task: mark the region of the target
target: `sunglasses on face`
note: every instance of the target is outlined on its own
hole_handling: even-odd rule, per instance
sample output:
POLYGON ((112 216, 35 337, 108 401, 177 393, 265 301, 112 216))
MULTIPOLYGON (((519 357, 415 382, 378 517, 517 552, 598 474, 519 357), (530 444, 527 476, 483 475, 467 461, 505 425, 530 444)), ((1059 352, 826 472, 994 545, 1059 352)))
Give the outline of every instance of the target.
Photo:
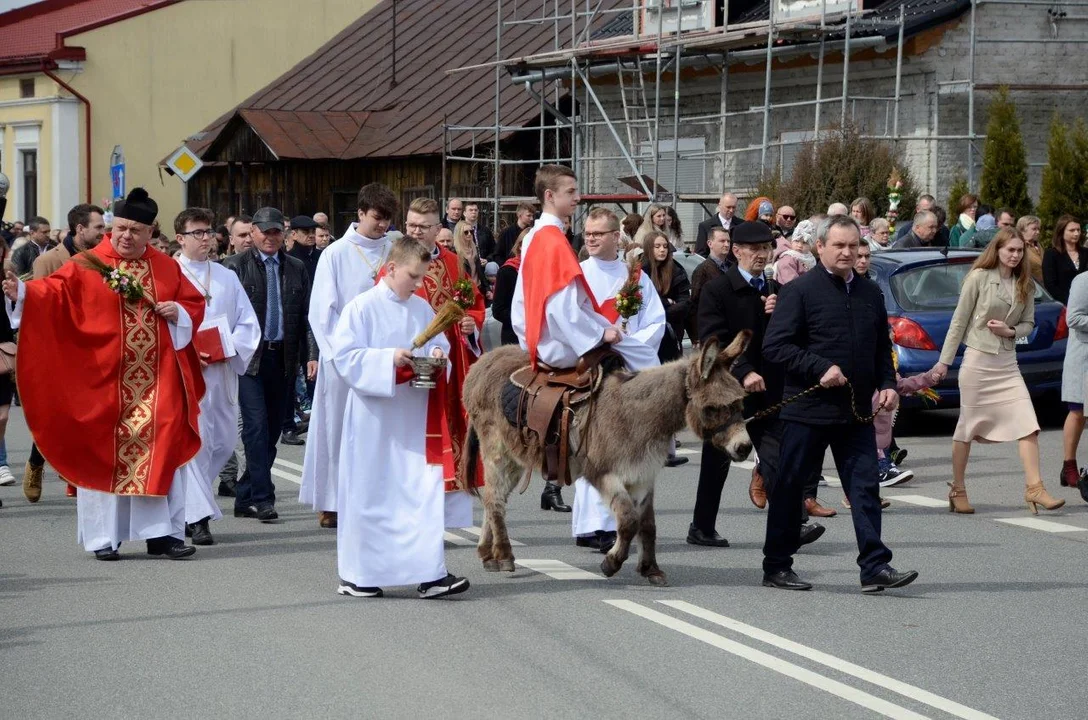
POLYGON ((786 214, 781 214, 780 217, 784 220, 792 220, 796 219, 796 215, 786 214))

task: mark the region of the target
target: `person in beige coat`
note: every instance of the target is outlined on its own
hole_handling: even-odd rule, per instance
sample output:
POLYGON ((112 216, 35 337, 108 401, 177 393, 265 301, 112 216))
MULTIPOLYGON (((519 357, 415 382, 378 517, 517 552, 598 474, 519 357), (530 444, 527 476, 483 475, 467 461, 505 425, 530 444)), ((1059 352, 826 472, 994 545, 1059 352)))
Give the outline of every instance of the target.
POLYGON ((946 336, 939 361, 930 371, 933 379, 938 382, 946 376, 961 341, 966 347, 959 374, 961 410, 953 438, 953 477, 949 498, 950 512, 973 513, 965 492, 965 474, 972 441, 1005 442, 1017 440, 1025 475, 1025 501, 1034 514, 1039 506, 1052 511, 1065 503, 1050 496, 1042 485, 1038 439, 1039 427, 1032 403, 1016 360, 1016 340, 1030 335, 1034 327, 1034 298, 1036 287, 1025 258, 1025 243, 1014 229, 1007 228, 1000 231, 976 261, 964 281, 959 300, 946 336))

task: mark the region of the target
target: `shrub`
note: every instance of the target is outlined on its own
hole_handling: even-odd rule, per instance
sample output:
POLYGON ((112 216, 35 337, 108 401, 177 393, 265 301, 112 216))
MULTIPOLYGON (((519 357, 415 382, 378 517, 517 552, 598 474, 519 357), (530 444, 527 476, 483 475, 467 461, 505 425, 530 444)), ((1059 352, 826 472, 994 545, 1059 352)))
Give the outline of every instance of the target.
POLYGON ((1014 209, 1018 215, 1029 214, 1033 208, 1027 189, 1027 163, 1026 150, 1021 133, 1015 105, 1009 98, 1007 87, 1002 86, 990 107, 989 118, 987 126, 980 183, 980 195, 983 200, 996 208, 1007 207, 1014 209))
POLYGON ((1049 233, 1060 215, 1067 213, 1083 218, 1088 207, 1088 129, 1080 118, 1071 129, 1055 114, 1051 124, 1048 146, 1048 163, 1043 172, 1038 214, 1043 223, 1043 239, 1049 238, 1049 233))
POLYGON ((773 198, 776 206, 787 202, 803 217, 825 212, 830 203, 839 202, 849 205, 856 197, 866 196, 876 204, 878 216, 886 215, 888 208, 888 180, 893 170, 898 168, 903 184, 901 191, 900 214, 913 211, 919 193, 903 161, 890 145, 880 140, 861 138, 854 127, 830 131, 822 138, 802 145, 790 176, 785 178, 770 174, 763 177, 755 193, 773 198))

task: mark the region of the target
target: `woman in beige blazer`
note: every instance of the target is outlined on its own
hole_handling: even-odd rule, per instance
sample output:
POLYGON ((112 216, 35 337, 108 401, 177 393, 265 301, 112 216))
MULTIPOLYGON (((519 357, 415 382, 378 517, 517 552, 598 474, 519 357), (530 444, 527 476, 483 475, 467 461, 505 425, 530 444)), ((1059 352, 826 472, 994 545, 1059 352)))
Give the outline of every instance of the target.
POLYGON ((973 513, 965 492, 965 474, 972 441, 1005 442, 1017 440, 1025 475, 1025 501, 1034 514, 1039 505, 1050 511, 1065 504, 1047 494, 1041 479, 1038 439, 1039 427, 1031 400, 1017 364, 1015 344, 1017 338, 1026 337, 1033 331, 1035 283, 1025 258, 1025 243, 1015 230, 1007 227, 998 233, 977 260, 965 280, 938 362, 930 372, 937 382, 945 377, 961 342, 967 346, 959 373, 961 412, 953 438, 953 478, 949 495, 950 510, 959 513, 973 513))

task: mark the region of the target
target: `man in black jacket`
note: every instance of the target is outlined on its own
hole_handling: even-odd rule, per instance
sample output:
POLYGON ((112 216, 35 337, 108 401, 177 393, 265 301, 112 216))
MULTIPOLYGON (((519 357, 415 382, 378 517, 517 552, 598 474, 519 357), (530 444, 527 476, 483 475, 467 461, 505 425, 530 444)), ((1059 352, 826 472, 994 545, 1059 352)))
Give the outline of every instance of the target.
MULTIPOLYGON (((322 250, 317 247, 317 239, 318 223, 310 216, 300 215, 290 219, 290 234, 295 242, 287 254, 302 261, 306 269, 312 287, 317 266, 322 250)), ((300 400, 305 401, 305 407, 311 407, 313 399, 316 377, 308 374, 304 377, 306 388, 306 398, 297 395, 295 379, 290 377, 285 391, 287 400, 284 413, 281 443, 298 446, 306 444, 299 436, 308 429, 308 423, 298 424, 295 419, 300 400)))
MULTIPOLYGON (((763 359, 762 346, 765 330, 775 308, 779 285, 764 278, 763 272, 773 252, 772 230, 763 222, 745 222, 735 226, 732 242, 737 262, 703 288, 697 312, 700 342, 716 338, 724 347, 740 332, 748 329, 752 334, 748 348, 735 361, 732 372, 748 393, 744 401, 744 415, 750 417, 781 400, 783 379, 781 370, 763 359)), ((723 487, 730 468, 729 457, 707 440, 703 445, 697 496, 687 540, 691 544, 720 547, 728 546, 728 542, 717 534, 714 527, 723 487)), ((773 416, 748 424, 748 431, 763 464, 773 464, 775 459, 763 446, 764 435, 775 420, 773 416)), ((825 529, 814 523, 802 528, 802 543, 813 542, 825 529)), ((750 489, 753 502, 762 508, 766 503, 761 484, 759 502, 750 489)))
POLYGON ((244 376, 239 378, 239 403, 243 426, 242 438, 246 456, 246 469, 236 486, 235 517, 255 517, 264 523, 277 519, 271 471, 285 411, 288 380, 294 378, 301 362, 306 361, 308 374, 316 374, 317 348, 309 331, 307 316, 311 284, 305 265, 283 251, 284 217, 278 209, 265 207, 258 210, 252 219, 253 248, 224 260, 225 266, 237 273, 258 318, 262 331, 262 340, 244 376))
POLYGON ((854 273, 861 232, 855 220, 847 216, 834 216, 820 224, 815 248, 820 261, 814 269, 783 287, 763 342, 765 360, 782 365, 785 371, 784 395, 788 398, 818 384, 821 388, 783 407, 775 431, 780 439, 779 466, 765 477, 769 485, 769 512, 763 564, 765 586, 797 590, 812 588, 792 571, 792 558, 800 544, 799 530, 802 513, 802 481, 818 470, 826 449, 830 446, 844 490, 850 501, 859 551, 862 592, 877 592, 910 584, 917 576, 917 572, 896 572, 889 564, 893 553, 881 541, 881 511, 878 498, 878 471, 874 428, 869 420, 870 399, 877 391, 879 408, 894 411, 898 403, 886 312, 881 291, 875 283, 854 273))
POLYGON ((721 198, 717 206, 717 211, 714 216, 699 224, 697 237, 695 245, 695 253, 705 257, 709 256, 708 235, 710 228, 720 226, 731 232, 743 220, 735 215, 738 204, 738 198, 732 193, 726 192, 721 198))

